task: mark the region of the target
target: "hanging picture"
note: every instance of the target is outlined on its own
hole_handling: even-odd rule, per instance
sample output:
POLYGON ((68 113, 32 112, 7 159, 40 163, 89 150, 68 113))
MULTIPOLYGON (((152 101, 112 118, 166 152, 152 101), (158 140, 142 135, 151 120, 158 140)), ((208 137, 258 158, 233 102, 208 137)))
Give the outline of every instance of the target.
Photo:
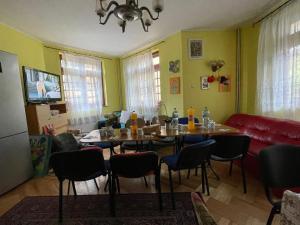
POLYGON ((231 90, 231 81, 230 76, 226 75, 221 75, 219 78, 219 92, 230 92, 231 90))
POLYGON ((170 94, 180 94, 180 77, 173 77, 171 78, 170 79, 170 94))
POLYGON ((180 70, 180 60, 176 60, 174 61, 170 61, 169 64, 169 72, 176 73, 178 73, 180 70))
POLYGON ((209 87, 208 77, 206 76, 202 76, 201 78, 200 76, 200 81, 201 89, 203 90, 207 90, 209 87))
POLYGON ((199 59, 203 57, 203 45, 202 40, 196 39, 190 39, 189 42, 189 58, 192 59, 199 59))

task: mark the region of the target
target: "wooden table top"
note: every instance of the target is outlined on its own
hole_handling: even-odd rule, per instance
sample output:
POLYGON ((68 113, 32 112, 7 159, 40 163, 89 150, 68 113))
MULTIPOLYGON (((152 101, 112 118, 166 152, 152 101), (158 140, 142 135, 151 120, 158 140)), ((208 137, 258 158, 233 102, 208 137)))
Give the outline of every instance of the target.
POLYGON ((94 130, 89 133, 84 137, 80 139, 81 144, 82 143, 89 143, 112 142, 135 141, 142 141, 159 140, 159 138, 170 137, 175 137, 187 135, 199 135, 208 136, 228 134, 235 134, 239 133, 239 130, 235 128, 220 124, 216 124, 215 128, 213 129, 207 129, 200 126, 196 126, 195 130, 192 131, 180 132, 177 130, 173 129, 167 130, 165 128, 161 128, 160 133, 153 133, 150 135, 145 135, 141 136, 137 135, 131 135, 130 132, 126 135, 121 135, 119 129, 115 129, 114 132, 114 136, 110 137, 101 137, 99 131, 100 130, 94 130))
POLYGON ((235 134, 239 133, 239 130, 235 128, 228 126, 220 124, 216 124, 215 128, 211 129, 204 128, 199 125, 195 127, 195 129, 191 131, 187 131, 181 132, 175 129, 165 130, 167 129, 161 129, 161 133, 159 134, 155 134, 159 137, 172 137, 188 135, 196 135, 211 136, 216 135, 231 134, 235 134))

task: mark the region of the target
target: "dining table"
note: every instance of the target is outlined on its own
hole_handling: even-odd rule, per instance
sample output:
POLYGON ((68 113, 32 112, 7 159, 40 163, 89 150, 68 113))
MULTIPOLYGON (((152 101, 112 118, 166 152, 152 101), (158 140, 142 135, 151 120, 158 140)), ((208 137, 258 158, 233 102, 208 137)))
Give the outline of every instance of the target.
POLYGON ((163 138, 174 137, 176 145, 176 151, 178 151, 180 147, 180 143, 181 137, 192 135, 200 135, 208 138, 211 136, 219 135, 238 134, 239 130, 235 128, 222 124, 216 124, 214 128, 206 128, 197 123, 194 130, 187 130, 187 126, 183 126, 183 130, 175 129, 166 129, 166 126, 160 126, 160 129, 155 132, 148 134, 141 135, 135 134, 131 134, 130 129, 125 134, 120 132, 120 129, 114 129, 114 134, 110 136, 101 136, 99 130, 94 130, 89 133, 85 136, 80 139, 80 143, 85 144, 96 144, 104 142, 110 142, 112 145, 116 142, 120 143, 130 141, 136 142, 137 146, 137 150, 139 145, 142 146, 143 142, 159 141, 163 138))

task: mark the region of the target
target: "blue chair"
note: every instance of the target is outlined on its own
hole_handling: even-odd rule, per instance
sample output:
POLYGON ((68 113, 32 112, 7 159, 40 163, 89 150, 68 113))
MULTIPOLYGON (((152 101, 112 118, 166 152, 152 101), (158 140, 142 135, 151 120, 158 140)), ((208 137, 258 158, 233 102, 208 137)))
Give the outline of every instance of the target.
POLYGON ((172 175, 172 171, 178 171, 188 169, 192 169, 201 166, 202 172, 202 191, 205 192, 205 184, 206 186, 208 196, 209 194, 209 187, 207 175, 206 170, 206 162, 209 157, 212 147, 216 144, 215 140, 211 139, 206 141, 192 145, 187 146, 182 148, 180 152, 174 155, 165 156, 161 159, 161 163, 165 163, 168 167, 169 177, 169 182, 172 204, 173 209, 175 209, 175 202, 173 186, 172 175))
MULTIPOLYGON (((184 136, 182 142, 184 146, 184 144, 188 145, 198 143, 203 141, 206 139, 203 136, 199 135, 193 135, 191 136, 184 136)), ((179 124, 183 124, 184 125, 188 124, 188 117, 183 117, 178 119, 179 124)), ((194 121, 195 123, 199 123, 199 119, 198 118, 194 118, 194 121)))

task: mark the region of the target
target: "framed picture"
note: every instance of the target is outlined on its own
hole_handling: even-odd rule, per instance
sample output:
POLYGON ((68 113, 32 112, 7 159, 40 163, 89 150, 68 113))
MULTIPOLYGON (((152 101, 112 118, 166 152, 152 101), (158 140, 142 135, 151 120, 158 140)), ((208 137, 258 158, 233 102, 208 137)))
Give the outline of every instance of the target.
POLYGON ((170 79, 170 94, 180 94, 180 77, 173 77, 171 78, 170 79))
POLYGON ((202 76, 201 78, 200 76, 200 81, 201 89, 203 90, 207 90, 209 87, 208 77, 206 76, 202 76))
POLYGON ((201 59, 203 56, 203 41, 198 39, 190 39, 189 42, 188 46, 189 50, 189 58, 192 59, 201 59))
POLYGON ((230 92, 231 90, 231 80, 229 75, 222 75, 221 77, 220 75, 219 82, 219 92, 230 92))

